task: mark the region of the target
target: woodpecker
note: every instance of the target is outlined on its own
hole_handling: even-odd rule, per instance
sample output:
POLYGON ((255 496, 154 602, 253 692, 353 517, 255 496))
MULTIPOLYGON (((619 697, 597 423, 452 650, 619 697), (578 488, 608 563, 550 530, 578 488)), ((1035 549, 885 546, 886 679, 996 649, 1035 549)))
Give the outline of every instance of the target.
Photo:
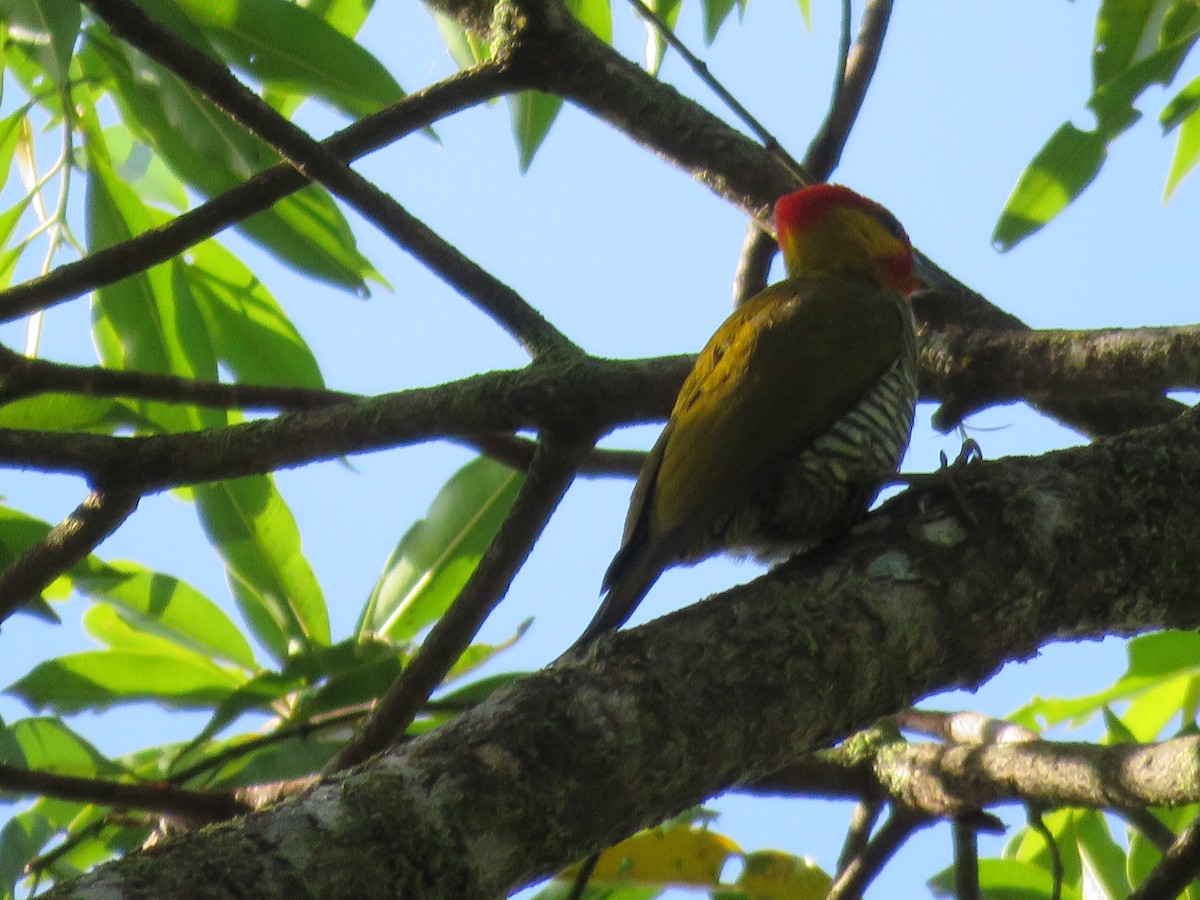
POLYGON ((917 337, 908 297, 915 287, 912 245, 898 220, 882 206, 844 187, 822 183, 782 196, 775 205, 775 226, 788 277, 743 303, 719 328, 700 354, 634 486, 622 544, 603 578, 604 603, 574 646, 579 647, 622 625, 664 570, 723 552, 777 562, 842 533, 866 512, 883 482, 895 473, 909 441, 917 394, 917 337))

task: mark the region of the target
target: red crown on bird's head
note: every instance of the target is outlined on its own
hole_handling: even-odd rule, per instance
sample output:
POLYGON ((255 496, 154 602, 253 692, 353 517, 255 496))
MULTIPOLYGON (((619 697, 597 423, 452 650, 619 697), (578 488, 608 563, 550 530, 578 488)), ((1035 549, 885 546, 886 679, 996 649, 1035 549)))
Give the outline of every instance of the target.
POLYGON ((841 185, 819 184, 780 197, 775 206, 776 231, 789 274, 851 274, 868 276, 882 286, 907 296, 917 286, 913 270, 912 245, 900 222, 883 206, 841 185))

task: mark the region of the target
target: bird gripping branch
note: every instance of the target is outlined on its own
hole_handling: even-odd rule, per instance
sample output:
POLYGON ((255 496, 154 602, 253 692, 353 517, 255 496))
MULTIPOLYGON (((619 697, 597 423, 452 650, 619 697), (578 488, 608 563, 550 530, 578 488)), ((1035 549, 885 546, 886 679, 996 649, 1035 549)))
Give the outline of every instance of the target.
POLYGON ((911 243, 900 224, 885 208, 840 185, 815 185, 781 197, 775 207, 776 230, 788 277, 745 302, 721 325, 700 354, 634 487, 622 545, 604 576, 605 600, 574 647, 621 626, 665 569, 724 552, 777 561, 840 534, 864 514, 883 482, 895 472, 909 440, 917 393, 917 345, 914 319, 906 296, 915 288, 911 243))

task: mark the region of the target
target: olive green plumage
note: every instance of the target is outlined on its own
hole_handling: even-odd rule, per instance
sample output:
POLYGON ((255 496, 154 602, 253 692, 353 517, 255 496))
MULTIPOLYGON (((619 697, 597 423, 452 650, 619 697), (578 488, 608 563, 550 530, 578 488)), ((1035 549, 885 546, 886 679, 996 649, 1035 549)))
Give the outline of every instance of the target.
MULTIPOLYGON (((913 317, 905 297, 911 274, 894 276, 894 254, 870 258, 861 267, 805 265, 800 272, 758 294, 734 312, 710 339, 682 388, 666 426, 644 464, 633 493, 622 546, 604 577, 605 601, 576 645, 621 625, 665 568, 725 552, 778 560, 843 531, 866 510, 882 481, 895 472, 909 439, 917 390, 917 350, 913 317)), ((822 186, 819 190, 843 192, 861 203, 845 220, 856 228, 866 227, 871 250, 891 239, 899 227, 884 210, 845 189, 822 186), (858 221, 884 215, 878 234, 858 221)), ((819 219, 799 226, 830 231, 837 217, 819 209, 819 219)), ((792 222, 780 221, 781 234, 792 222)))

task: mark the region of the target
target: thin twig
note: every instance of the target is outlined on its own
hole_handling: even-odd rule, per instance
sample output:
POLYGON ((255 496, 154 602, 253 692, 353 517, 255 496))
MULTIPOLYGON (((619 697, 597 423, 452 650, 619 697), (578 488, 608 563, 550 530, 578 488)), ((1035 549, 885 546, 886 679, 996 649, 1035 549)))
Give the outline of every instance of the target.
POLYGON ((582 863, 569 892, 563 900, 581 900, 598 863, 601 855, 597 852, 590 855, 582 863))
POLYGON ((498 323, 534 357, 550 355, 579 355, 581 351, 509 286, 500 281, 403 208, 395 199, 347 165, 339 156, 276 111, 234 77, 228 69, 156 23, 131 0, 83 0, 119 36, 204 95, 229 116, 275 148, 294 167, 338 196, 498 323))
POLYGON ((878 62, 893 6, 892 0, 870 0, 863 13, 859 33, 852 50, 849 43, 850 1, 843 0, 843 27, 839 70, 835 84, 828 114, 809 147, 803 162, 804 169, 817 181, 827 181, 838 165, 850 133, 860 111, 878 62))
MULTIPOLYGON (((458 441, 493 459, 520 470, 528 469, 536 453, 537 443, 530 439, 507 433, 468 435, 458 441)), ((593 448, 581 462, 577 474, 582 477, 633 477, 639 473, 646 459, 646 452, 638 450, 617 450, 593 448)))
POLYGON ((844 872, 853 860, 860 858, 866 850, 873 830, 885 806, 884 801, 874 798, 867 798, 860 801, 855 805, 835 870, 839 873, 844 872))
POLYGON ((965 823, 957 820, 952 823, 952 831, 954 850, 955 900, 979 900, 981 893, 979 879, 978 841, 976 831, 965 823))
POLYGON ((1180 895, 1200 874, 1200 818, 1191 822, 1179 835, 1144 881, 1129 896, 1129 900, 1172 900, 1180 895))
POLYGON ((735 308, 740 306, 763 290, 767 285, 770 268, 778 246, 773 236, 762 228, 756 220, 751 219, 747 227, 733 281, 733 304, 735 308))
POLYGON ((45 537, 28 548, 0 575, 0 621, 7 619, 22 605, 36 598, 44 588, 83 559, 124 522, 136 508, 140 499, 140 493, 119 490, 94 489, 68 517, 47 532, 45 537))
POLYGON ((1175 832, 1144 806, 1124 805, 1119 807, 1115 807, 1113 811, 1140 831, 1144 837, 1152 843, 1161 853, 1165 853, 1174 843, 1177 837, 1175 832))
POLYGON ((1027 821, 1031 829, 1039 833, 1046 843, 1051 862, 1052 889, 1051 894, 1051 900, 1061 900, 1061 896, 1064 877, 1064 868, 1061 853, 1052 833, 1044 821, 1040 807, 1034 804, 1026 804, 1027 821))
MULTIPOLYGON (((263 171, 242 184, 152 230, 59 267, 38 278, 13 286, 0 294, 0 322, 8 322, 71 299, 175 257, 184 250, 261 211, 309 184, 309 179, 285 162, 263 171)), ((452 114, 514 89, 517 85, 512 69, 499 61, 488 61, 412 94, 385 109, 356 122, 325 140, 326 146, 343 160, 353 160, 452 114)))
POLYGON ((501 600, 571 482, 577 466, 591 442, 573 442, 563 446, 544 439, 507 517, 457 598, 431 631, 358 735, 345 746, 329 768, 336 772, 357 764, 385 749, 406 730, 419 710, 472 641, 484 621, 501 600))
POLYGON ((713 75, 706 64, 687 48, 663 19, 641 0, 629 0, 637 14, 656 29, 667 44, 675 50, 703 83, 707 85, 726 105, 755 135, 765 148, 786 164, 803 183, 811 181, 801 164, 791 157, 778 141, 713 75))
POLYGON ((827 900, 848 900, 859 897, 869 884, 912 834, 935 820, 900 809, 893 809, 892 813, 871 839, 861 853, 849 860, 848 864, 839 874, 827 894, 827 900))
POLYGON ((28 797, 41 796, 126 809, 135 809, 172 816, 194 822, 209 822, 221 820, 249 811, 248 807, 228 792, 208 792, 191 790, 164 783, 127 783, 29 770, 0 762, 0 792, 28 797))
POLYGON ((247 384, 230 384, 166 375, 108 369, 97 366, 76 366, 27 357, 0 344, 0 405, 33 396, 54 392, 97 397, 148 399, 218 408, 263 411, 314 409, 363 398, 355 394, 312 388, 247 384))

